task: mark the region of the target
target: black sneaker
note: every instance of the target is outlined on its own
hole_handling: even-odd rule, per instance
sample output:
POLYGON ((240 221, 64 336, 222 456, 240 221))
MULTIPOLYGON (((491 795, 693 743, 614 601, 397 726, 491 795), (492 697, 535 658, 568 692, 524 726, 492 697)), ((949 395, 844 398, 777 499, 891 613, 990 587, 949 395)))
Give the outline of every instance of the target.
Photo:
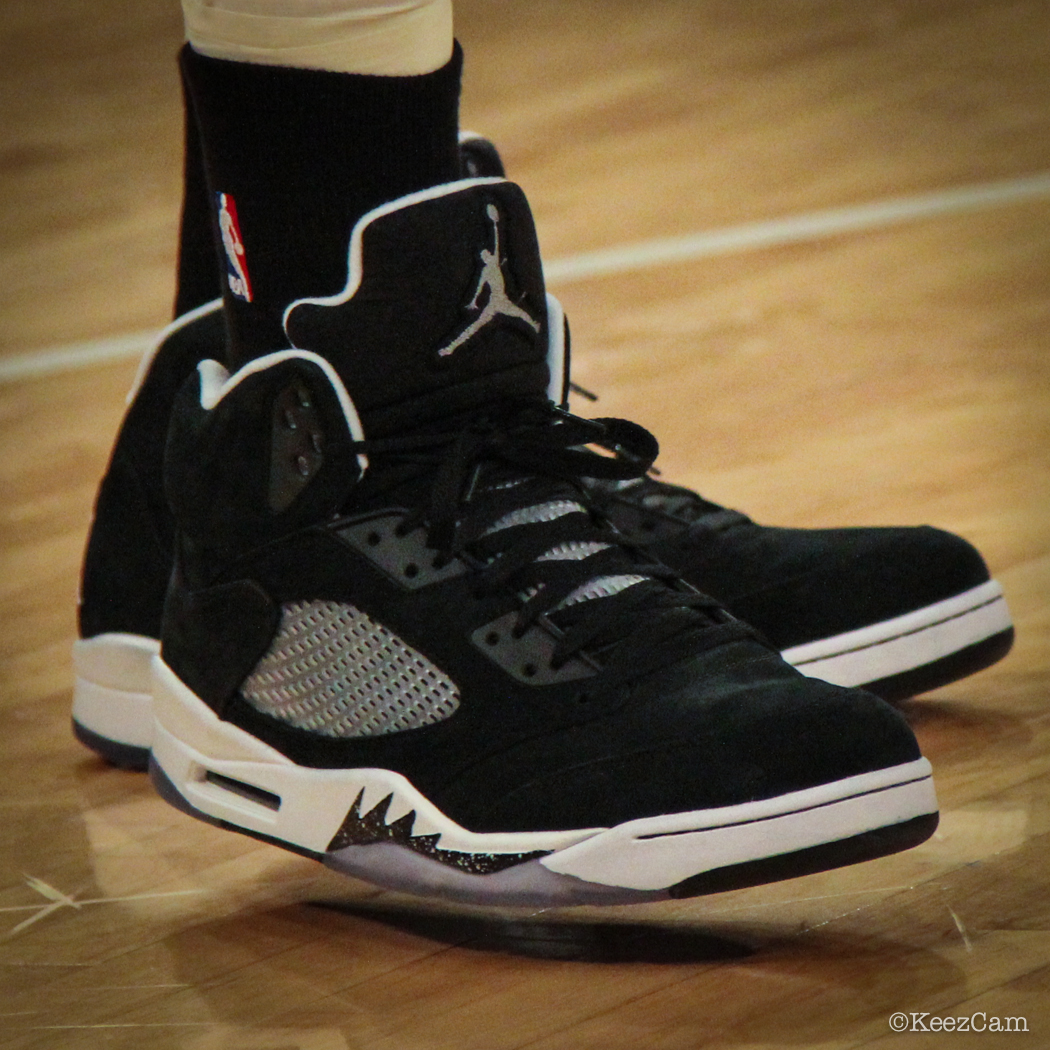
POLYGON ((476 178, 412 195, 365 215, 353 232, 347 288, 340 295, 292 303, 284 318, 292 349, 265 355, 231 376, 216 361, 203 361, 176 398, 166 452, 165 485, 177 525, 176 564, 164 612, 161 656, 154 660, 153 780, 166 799, 198 818, 272 842, 383 886, 485 904, 605 904, 688 896, 776 880, 895 852, 927 838, 937 821, 929 767, 901 715, 876 697, 803 677, 738 620, 631 547, 589 508, 580 476, 624 477, 645 470, 656 450, 648 433, 622 420, 584 421, 557 410, 548 399, 547 355, 562 326, 550 323, 531 217, 520 189, 502 180, 476 178))
POLYGON ((689 490, 648 477, 622 482, 594 481, 589 488, 596 503, 628 539, 702 589, 718 598, 734 615, 756 626, 782 652, 783 658, 806 674, 845 686, 858 686, 896 702, 960 679, 996 663, 1011 649, 1014 631, 1000 583, 991 579, 981 555, 964 539, 933 527, 796 529, 757 525, 743 514, 714 504, 689 490))
MULTIPOLYGON (((593 481, 591 495, 619 529, 632 541, 759 630, 782 651, 783 658, 807 674, 841 685, 861 687, 896 702, 950 683, 994 664, 1010 651, 1015 633, 1000 583, 993 581, 979 552, 963 538, 932 527, 797 529, 763 526, 688 489, 647 477, 622 481, 593 481)), ((461 135, 462 162, 471 175, 504 176, 504 167, 496 147, 482 136, 469 132, 461 135)), ((555 395, 566 408, 571 387, 566 339, 561 361, 551 361, 552 374, 562 382, 555 395)))
MULTIPOLYGON (((797 530, 760 526, 685 489, 649 478, 592 483, 592 497, 628 536, 770 638, 805 673, 899 699, 961 678, 994 662, 1008 651, 1014 636, 1000 586, 990 579, 981 557, 966 541, 934 528, 797 530)), ((74 644, 73 728, 78 738, 113 763, 145 769, 154 725, 148 683, 150 657, 157 651, 164 593, 171 570, 173 525, 162 490, 162 454, 175 391, 202 359, 223 356, 226 334, 218 298, 182 315, 167 329, 143 363, 98 496, 82 574, 79 641, 74 644)), ((501 176, 500 156, 489 141, 467 132, 461 142, 464 170, 468 175, 501 176)), ((570 384, 566 341, 552 341, 550 397, 564 404, 570 384)))

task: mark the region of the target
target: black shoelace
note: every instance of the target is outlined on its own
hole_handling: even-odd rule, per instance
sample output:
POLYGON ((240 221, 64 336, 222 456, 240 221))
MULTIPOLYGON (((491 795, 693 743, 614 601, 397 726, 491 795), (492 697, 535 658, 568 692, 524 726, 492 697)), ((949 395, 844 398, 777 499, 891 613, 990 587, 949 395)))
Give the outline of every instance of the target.
POLYGON ((596 479, 588 486, 601 498, 615 498, 655 515, 659 515, 691 527, 691 531, 722 530, 738 524, 750 523, 750 519, 744 514, 708 500, 691 490, 646 476, 627 485, 596 479))
MULTIPOLYGON (((658 480, 659 472, 651 461, 643 476, 638 476, 627 484, 600 476, 588 479, 588 488, 600 497, 615 497, 640 508, 697 528, 694 532, 703 529, 724 529, 737 524, 750 523, 750 519, 744 514, 708 500, 691 490, 658 480)), ((569 390, 592 402, 599 401, 598 395, 574 383, 569 383, 569 390)))
POLYGON ((613 481, 644 476, 657 452, 656 442, 642 426, 616 419, 584 420, 537 401, 504 403, 455 423, 453 428, 361 442, 372 466, 354 497, 355 510, 365 505, 410 507, 398 528, 403 534, 425 526, 428 546, 436 552, 435 567, 458 557, 473 570, 473 590, 479 598, 505 592, 517 615, 514 631, 520 635, 541 619, 558 639, 551 664, 556 667, 581 653, 618 677, 639 674, 704 649, 753 634, 714 602, 629 545, 590 508, 582 478, 595 477, 613 481))

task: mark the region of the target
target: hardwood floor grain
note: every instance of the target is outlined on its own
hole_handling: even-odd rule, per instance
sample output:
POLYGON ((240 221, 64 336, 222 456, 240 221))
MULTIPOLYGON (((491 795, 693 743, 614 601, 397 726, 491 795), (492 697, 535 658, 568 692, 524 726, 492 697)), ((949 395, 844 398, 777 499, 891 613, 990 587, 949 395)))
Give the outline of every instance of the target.
MULTIPOLYGON (((0 978, 0 1047, 182 1050, 554 1050, 1050 1046, 1050 254, 1050 199, 1031 200, 745 252, 551 284, 572 319, 575 378, 602 398, 580 411, 635 418, 658 434, 663 474, 769 523, 803 526, 931 522, 976 542, 1005 588, 1019 631, 1013 654, 988 671, 903 705, 936 772, 943 824, 923 847, 876 862, 751 890, 659 905, 531 912, 446 906, 379 891, 248 839, 194 822, 158 800, 144 777, 105 766, 74 741, 68 729, 77 573, 93 497, 137 362, 127 359, 0 384, 0 978), (888 1018, 895 1013, 1027 1018, 1027 1034, 891 1032, 888 1018)), ((510 173, 529 192, 548 257, 1050 171, 1050 9, 1035 0, 803 0, 799 3, 582 0, 520 4, 467 0, 456 7, 467 58, 462 122, 498 140, 510 173)), ((182 33, 176 0, 8 0, 0 11, 0 357, 162 325, 170 312, 181 142, 180 104, 173 60, 182 33)))

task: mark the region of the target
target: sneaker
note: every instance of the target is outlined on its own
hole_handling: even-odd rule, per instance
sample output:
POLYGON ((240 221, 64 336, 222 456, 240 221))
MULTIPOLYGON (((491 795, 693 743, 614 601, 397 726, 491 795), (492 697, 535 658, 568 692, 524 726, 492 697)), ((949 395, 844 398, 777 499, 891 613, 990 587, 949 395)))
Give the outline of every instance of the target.
POLYGON ((980 554, 964 539, 933 527, 797 529, 760 526, 743 514, 714 504, 689 490, 647 477, 623 482, 596 480, 589 487, 595 502, 629 540, 703 590, 717 597, 734 615, 756 626, 791 664, 806 674, 845 686, 859 686, 888 700, 899 701, 969 676, 1003 658, 1012 646, 1014 631, 1001 585, 992 579, 980 554))
MULTIPOLYGON (((966 540, 934 528, 788 529, 757 525, 744 515, 710 502, 693 492, 648 476, 626 481, 588 480, 590 496, 626 537, 760 631, 802 672, 841 685, 858 686, 895 701, 966 677, 1000 659, 1011 647, 1013 631, 1000 584, 990 579, 982 558, 966 540)), ((220 355, 226 338, 220 299, 177 318, 144 359, 129 397, 129 406, 99 491, 83 565, 79 611, 80 638, 74 644, 73 730, 82 742, 117 766, 145 770, 154 726, 149 684, 151 658, 159 649, 160 622, 172 561, 172 522, 161 484, 164 442, 175 392, 202 360, 220 355)), ((552 357, 553 397, 563 403, 568 385, 568 367, 552 357)))
MULTIPOLYGON (((591 481, 591 497, 630 539, 764 634, 804 673, 842 685, 859 686, 896 701, 968 676, 1002 658, 1012 646, 1013 630, 1000 584, 992 580, 978 552, 962 538, 933 528, 789 529, 761 526, 686 489, 649 477, 625 481, 591 481)), ((164 444, 175 390, 203 358, 222 357, 225 339, 221 300, 215 299, 183 314, 167 328, 140 367, 107 472, 101 484, 83 566, 78 641, 74 643, 73 729, 79 740, 116 765, 145 770, 154 726, 148 681, 151 656, 158 650, 162 606, 172 561, 172 523, 160 482, 164 444)), ((475 133, 460 137, 464 173, 473 176, 503 176, 502 162, 493 144, 475 133)), ((567 338, 552 344, 550 396, 566 407, 570 384, 567 338)))
POLYGON ((657 448, 645 430, 620 420, 581 421, 549 401, 547 358, 564 328, 548 310, 531 216, 521 190, 500 179, 470 179, 410 195, 363 216, 352 233, 346 290, 335 296, 292 303, 284 314, 290 348, 258 358, 231 376, 217 361, 203 361, 176 396, 165 456, 165 487, 176 524, 176 562, 163 616, 161 654, 153 660, 152 778, 166 800, 199 819, 271 842, 383 887, 485 904, 610 904, 688 896, 772 881, 891 853, 927 838, 937 822, 930 770, 903 718, 883 700, 804 677, 733 616, 630 546, 588 507, 581 475, 624 479, 645 470, 657 448))
MULTIPOLYGON (((787 660, 806 674, 845 686, 860 686, 890 701, 900 701, 964 678, 1001 660, 1013 646, 1014 630, 1001 585, 992 579, 979 552, 963 538, 933 527, 794 529, 758 525, 745 515, 708 500, 693 491, 649 476, 625 481, 593 480, 591 497, 627 538, 766 635, 787 660)), ((473 175, 504 176, 504 167, 496 147, 482 136, 468 131, 460 137, 464 167, 473 175)), ((566 409, 570 388, 594 400, 594 396, 571 385, 566 351, 564 362, 552 362, 552 371, 563 381, 555 395, 566 409)))

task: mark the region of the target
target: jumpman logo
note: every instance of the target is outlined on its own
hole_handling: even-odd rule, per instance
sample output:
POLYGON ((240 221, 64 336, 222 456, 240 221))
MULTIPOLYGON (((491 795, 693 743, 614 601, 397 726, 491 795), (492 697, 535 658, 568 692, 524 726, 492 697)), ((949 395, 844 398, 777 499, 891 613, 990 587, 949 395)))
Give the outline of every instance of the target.
POLYGON ((480 255, 482 269, 477 289, 467 308, 471 310, 481 310, 478 315, 452 342, 438 351, 439 356, 449 356, 482 328, 500 315, 522 320, 539 333, 541 325, 523 309, 514 303, 507 294, 504 277, 501 267, 499 231, 499 213, 495 205, 490 203, 487 207, 487 214, 492 221, 494 234, 494 250, 482 249, 480 255), (486 287, 489 294, 483 306, 478 306, 486 287))

